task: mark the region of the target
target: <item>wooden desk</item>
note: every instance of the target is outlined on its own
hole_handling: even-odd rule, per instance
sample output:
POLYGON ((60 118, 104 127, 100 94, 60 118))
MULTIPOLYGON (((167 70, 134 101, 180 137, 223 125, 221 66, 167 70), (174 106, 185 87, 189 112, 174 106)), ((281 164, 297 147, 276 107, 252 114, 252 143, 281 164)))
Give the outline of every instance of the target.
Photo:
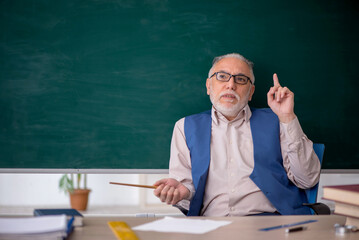
MULTIPOLYGON (((282 240, 280 239, 291 240, 297 239, 304 240, 326 240, 337 239, 344 240, 351 239, 349 240, 359 239, 359 232, 346 234, 341 236, 335 234, 335 230, 333 226, 335 223, 344 224, 346 217, 335 215, 324 215, 320 216, 259 216, 243 217, 207 218, 215 220, 228 220, 233 222, 230 224, 205 234, 164 233, 148 231, 135 231, 140 240, 168 240, 191 239, 219 240, 243 239, 258 240, 282 240), (306 224, 308 230, 286 234, 284 228, 265 232, 257 230, 261 228, 293 223, 312 219, 319 220, 317 222, 306 224)), ((98 239, 104 240, 111 239, 115 240, 116 238, 106 223, 109 221, 124 221, 132 227, 142 224, 160 219, 161 218, 109 217, 85 217, 84 222, 84 227, 76 228, 69 238, 71 240, 76 240, 83 239, 87 240, 98 239)))

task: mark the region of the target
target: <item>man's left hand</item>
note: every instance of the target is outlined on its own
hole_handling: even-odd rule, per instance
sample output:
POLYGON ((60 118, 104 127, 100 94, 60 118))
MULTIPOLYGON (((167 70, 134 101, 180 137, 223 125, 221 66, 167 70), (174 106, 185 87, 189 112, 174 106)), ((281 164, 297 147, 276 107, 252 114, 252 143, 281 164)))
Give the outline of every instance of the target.
POLYGON ((276 72, 273 76, 273 87, 271 87, 267 94, 267 101, 269 106, 272 110, 278 117, 281 123, 287 123, 293 120, 296 116, 294 113, 294 93, 290 91, 287 87, 282 87, 279 82, 276 72))

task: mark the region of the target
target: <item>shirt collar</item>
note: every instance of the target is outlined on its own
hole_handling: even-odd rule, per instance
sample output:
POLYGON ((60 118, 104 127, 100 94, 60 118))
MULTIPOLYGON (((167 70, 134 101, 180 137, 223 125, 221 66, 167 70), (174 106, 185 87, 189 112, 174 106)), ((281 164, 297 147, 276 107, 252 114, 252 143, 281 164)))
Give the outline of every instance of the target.
POLYGON ((228 121, 223 114, 218 111, 212 106, 212 111, 211 113, 212 117, 212 121, 217 125, 219 120, 222 120, 226 122, 233 122, 241 120, 241 119, 245 121, 245 122, 249 122, 250 118, 252 114, 250 108, 247 104, 238 114, 235 119, 231 120, 233 121, 228 121))

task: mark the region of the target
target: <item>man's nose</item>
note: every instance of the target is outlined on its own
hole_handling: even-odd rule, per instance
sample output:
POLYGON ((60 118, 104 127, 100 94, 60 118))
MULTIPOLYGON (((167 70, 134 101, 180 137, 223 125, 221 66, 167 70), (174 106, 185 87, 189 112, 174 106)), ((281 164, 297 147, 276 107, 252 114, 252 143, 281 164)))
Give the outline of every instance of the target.
POLYGON ((231 76, 227 83, 227 88, 230 89, 234 90, 236 87, 236 85, 234 81, 234 77, 232 76, 231 76))

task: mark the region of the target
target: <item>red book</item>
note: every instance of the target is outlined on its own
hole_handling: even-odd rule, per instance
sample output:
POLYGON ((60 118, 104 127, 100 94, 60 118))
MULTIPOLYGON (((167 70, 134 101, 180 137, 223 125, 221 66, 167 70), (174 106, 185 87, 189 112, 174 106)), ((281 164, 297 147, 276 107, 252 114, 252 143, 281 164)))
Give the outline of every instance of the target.
POLYGON ((359 184, 354 184, 350 185, 345 185, 325 186, 323 188, 323 199, 324 199, 345 203, 347 203, 359 206, 359 184))

